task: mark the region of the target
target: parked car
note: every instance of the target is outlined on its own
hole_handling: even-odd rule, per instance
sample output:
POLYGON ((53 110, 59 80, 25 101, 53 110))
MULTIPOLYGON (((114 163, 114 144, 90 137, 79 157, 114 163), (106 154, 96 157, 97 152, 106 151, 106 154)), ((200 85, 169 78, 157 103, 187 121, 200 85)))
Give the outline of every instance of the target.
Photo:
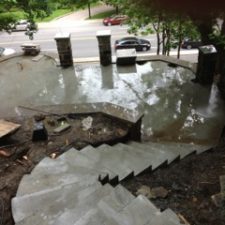
POLYGON ((129 18, 127 17, 129 16, 123 15, 113 15, 104 19, 103 20, 103 24, 107 26, 116 25, 120 25, 129 18))
POLYGON ((197 48, 201 46, 202 44, 200 40, 192 40, 188 38, 185 38, 182 43, 181 47, 187 49, 197 48))
POLYGON ((15 53, 16 51, 14 49, 8 48, 0 47, 0 57, 3 56, 7 56, 15 53))
POLYGON ((11 25, 12 29, 12 31, 25 31, 29 29, 30 23, 26 20, 20 20, 14 24, 11 25))
POLYGON ((151 44, 148 40, 142 39, 135 37, 126 37, 115 41, 115 50, 120 49, 124 49, 135 48, 137 52, 138 51, 146 51, 151 49, 151 44))

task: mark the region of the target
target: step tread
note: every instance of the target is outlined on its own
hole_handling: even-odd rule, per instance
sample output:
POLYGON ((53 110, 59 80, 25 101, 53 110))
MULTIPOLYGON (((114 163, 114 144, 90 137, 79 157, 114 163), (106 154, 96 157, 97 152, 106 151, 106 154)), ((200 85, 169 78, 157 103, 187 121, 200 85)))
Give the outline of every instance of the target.
POLYGON ((36 212, 40 211, 43 207, 45 208, 57 203, 63 206, 67 205, 70 200, 71 200, 71 196, 79 198, 84 198, 86 193, 87 194, 94 191, 99 188, 101 188, 101 184, 99 182, 95 181, 95 182, 87 185, 82 183, 67 185, 60 187, 58 187, 53 189, 49 189, 31 194, 25 195, 20 197, 16 197, 12 199, 12 209, 13 215, 15 222, 16 222, 20 221, 36 212))
POLYGON ((16 197, 41 191, 45 189, 47 189, 61 186, 79 182, 83 183, 86 182, 93 180, 97 180, 99 176, 97 172, 93 170, 87 169, 88 168, 73 166, 75 167, 68 167, 67 170, 61 171, 58 173, 53 174, 49 173, 44 174, 42 171, 39 175, 38 173, 34 176, 29 175, 25 175, 22 179, 19 186, 16 197))
POLYGON ((119 212, 113 208, 108 204, 104 201, 99 201, 98 206, 107 217, 111 218, 117 222, 117 223, 127 225, 144 225, 153 217, 160 213, 160 211, 145 197, 141 195, 138 196, 138 197, 134 199, 126 206, 119 212))
POLYGON ((112 151, 114 151, 114 147, 108 146, 104 144, 95 149, 93 148, 89 148, 81 152, 91 159, 97 164, 110 170, 111 171, 113 171, 113 173, 118 175, 120 181, 121 180, 122 180, 134 172, 134 171, 121 161, 121 159, 112 151), (107 150, 104 149, 107 148, 107 150))
POLYGON ((123 224, 119 224, 111 218, 107 218, 104 213, 102 213, 100 209, 96 208, 92 208, 94 209, 89 210, 82 218, 73 225, 121 225, 123 224))
POLYGON ((128 190, 121 185, 117 185, 114 189, 114 191, 109 195, 104 197, 101 201, 106 203, 109 207, 113 208, 114 210, 119 212, 120 211, 126 206, 134 199, 135 199, 135 196, 131 194, 128 190))
POLYGON ((96 191, 90 192, 81 192, 75 195, 74 194, 69 197, 71 198, 69 202, 63 206, 61 202, 61 200, 56 202, 55 203, 47 207, 43 207, 39 212, 34 211, 34 214, 26 218, 17 224, 26 225, 40 225, 38 224, 44 225, 61 224, 65 224, 65 220, 66 222, 67 220, 68 224, 72 224, 75 222, 89 210, 94 207, 96 206, 96 205, 103 197, 108 195, 114 190, 113 187, 108 184, 105 185, 100 187, 95 190, 96 191))

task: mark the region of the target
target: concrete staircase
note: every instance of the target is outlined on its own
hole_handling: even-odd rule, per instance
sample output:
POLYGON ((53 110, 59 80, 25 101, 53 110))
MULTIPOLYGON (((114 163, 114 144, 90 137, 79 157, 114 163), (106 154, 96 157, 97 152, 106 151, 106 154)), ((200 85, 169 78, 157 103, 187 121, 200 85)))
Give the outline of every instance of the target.
POLYGON ((24 176, 19 186, 16 197, 12 198, 12 209, 13 215, 16 225, 96 225, 179 225, 180 223, 176 215, 172 210, 168 209, 162 212, 158 209, 144 196, 140 195, 136 197, 119 184, 120 181, 131 176, 135 176, 149 169, 153 170, 165 163, 170 163, 177 159, 181 159, 192 153, 200 153, 210 148, 209 147, 196 145, 172 143, 144 143, 131 142, 127 144, 118 144, 111 146, 104 144, 96 148, 88 146, 80 151, 72 148, 57 159, 46 158, 40 162, 30 174, 24 176))

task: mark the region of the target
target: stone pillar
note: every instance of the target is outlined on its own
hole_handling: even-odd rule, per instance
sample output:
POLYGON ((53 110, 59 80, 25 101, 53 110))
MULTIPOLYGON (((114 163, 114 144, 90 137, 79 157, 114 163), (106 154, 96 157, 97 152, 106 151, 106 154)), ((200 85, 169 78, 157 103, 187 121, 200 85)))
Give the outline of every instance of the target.
POLYGON ((203 84, 212 84, 215 71, 216 62, 217 52, 214 46, 212 45, 206 45, 208 46, 203 46, 199 47, 198 66, 197 65, 196 82, 203 84))
POLYGON ((58 33, 57 35, 56 33, 55 39, 59 56, 60 61, 60 65, 63 67, 73 66, 72 48, 71 50, 70 34, 68 33, 58 33))
POLYGON ((103 31, 98 31, 96 34, 97 40, 98 38, 99 53, 100 57, 100 61, 101 65, 106 66, 111 64, 112 62, 111 45, 111 31, 109 30, 101 30, 103 31))

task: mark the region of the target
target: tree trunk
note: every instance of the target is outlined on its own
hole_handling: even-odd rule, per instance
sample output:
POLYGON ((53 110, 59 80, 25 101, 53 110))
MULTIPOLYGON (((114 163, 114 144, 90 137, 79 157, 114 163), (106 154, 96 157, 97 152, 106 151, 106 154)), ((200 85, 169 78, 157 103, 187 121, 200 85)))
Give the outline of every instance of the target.
POLYGON ((162 38, 162 54, 165 55, 166 53, 166 37, 165 28, 163 24, 162 38))
POLYGON ((160 19, 158 18, 157 24, 156 26, 154 22, 153 25, 153 29, 154 29, 156 33, 157 43, 157 55, 161 54, 160 53, 160 49, 161 43, 159 30, 161 29, 159 29, 160 25, 160 19))
POLYGON ((177 54, 177 59, 180 59, 180 53, 182 41, 183 40, 182 29, 181 20, 179 19, 178 31, 179 33, 178 47, 177 54))
POLYGON ((90 3, 88 1, 88 7, 89 19, 91 18, 91 8, 90 10, 91 6, 90 8, 90 3))
POLYGON ((120 7, 116 6, 116 14, 119 14, 119 8, 120 7))

